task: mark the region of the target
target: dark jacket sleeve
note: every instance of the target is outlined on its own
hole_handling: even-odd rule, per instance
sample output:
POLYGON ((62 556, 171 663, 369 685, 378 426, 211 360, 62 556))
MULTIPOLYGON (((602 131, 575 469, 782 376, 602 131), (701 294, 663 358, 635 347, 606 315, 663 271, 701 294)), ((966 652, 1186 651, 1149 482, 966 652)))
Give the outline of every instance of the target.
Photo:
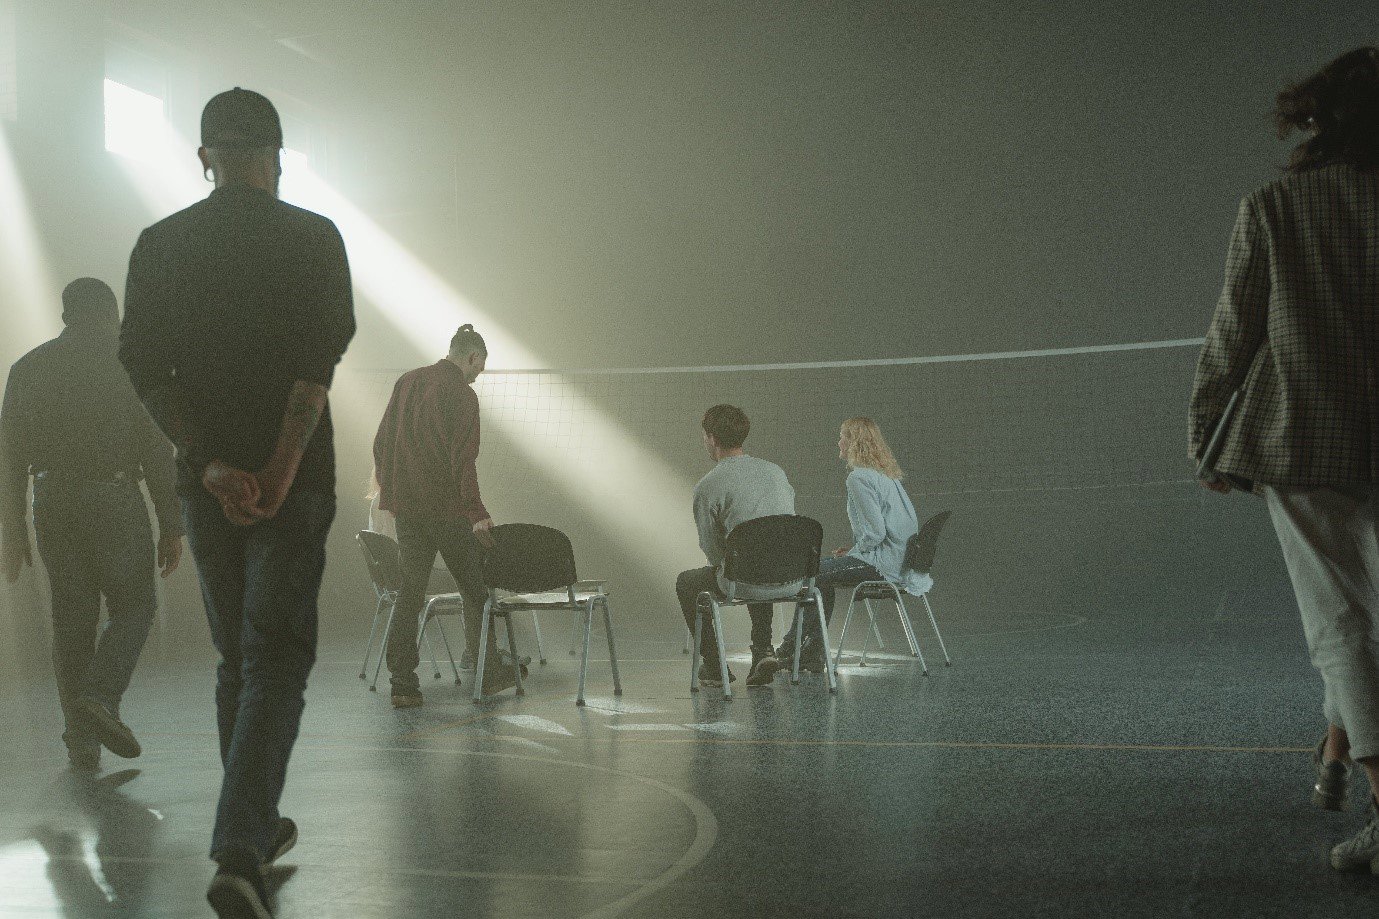
POLYGON ((452 412, 449 436, 449 450, 452 474, 455 480, 459 483, 461 512, 474 524, 490 517, 482 501, 478 482, 476 462, 481 439, 478 399, 472 389, 466 385, 462 389, 460 398, 451 403, 452 412))
POLYGON ((395 485, 393 479, 395 463, 394 455, 396 436, 398 404, 402 384, 400 380, 394 385, 392 394, 376 433, 372 448, 375 475, 383 493, 390 494, 395 485))
POLYGON ((25 526, 27 511, 27 495, 30 466, 26 436, 27 425, 26 386, 22 365, 16 364, 9 373, 0 414, 0 522, 7 531, 25 526))
POLYGON ((176 341, 171 333, 169 294, 157 273, 157 261, 150 251, 153 247, 146 232, 140 236, 131 255, 127 278, 125 306, 120 335, 119 358, 149 415, 171 442, 190 469, 199 477, 207 464, 214 459, 203 452, 204 437, 189 415, 185 393, 176 376, 176 341))
POLYGON ((350 270, 343 241, 335 225, 327 220, 318 245, 312 273, 312 296, 302 315, 302 326, 297 339, 300 345, 295 351, 295 379, 317 384, 328 389, 332 383, 334 371, 356 331, 350 270))

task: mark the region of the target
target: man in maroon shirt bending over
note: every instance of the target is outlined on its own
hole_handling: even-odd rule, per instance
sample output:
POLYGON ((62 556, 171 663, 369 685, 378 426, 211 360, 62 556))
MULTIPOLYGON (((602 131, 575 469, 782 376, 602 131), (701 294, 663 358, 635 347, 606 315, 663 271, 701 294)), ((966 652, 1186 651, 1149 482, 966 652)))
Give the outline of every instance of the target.
MULTIPOLYGON (((465 604, 466 643, 469 656, 476 655, 486 593, 482 577, 480 548, 493 546, 489 531, 493 523, 481 500, 475 464, 481 442, 477 397, 471 385, 485 368, 487 353, 483 338, 467 323, 452 337, 448 355, 435 364, 410 371, 398 379, 373 444, 374 457, 380 488, 380 508, 394 513, 404 575, 386 653, 392 684, 391 702, 395 708, 418 707, 423 702, 416 670, 419 664, 417 627, 437 551, 459 585, 465 604)), ((514 684, 512 663, 503 660, 485 673, 485 695, 514 684)), ((495 632, 490 632, 490 654, 497 663, 495 632)))

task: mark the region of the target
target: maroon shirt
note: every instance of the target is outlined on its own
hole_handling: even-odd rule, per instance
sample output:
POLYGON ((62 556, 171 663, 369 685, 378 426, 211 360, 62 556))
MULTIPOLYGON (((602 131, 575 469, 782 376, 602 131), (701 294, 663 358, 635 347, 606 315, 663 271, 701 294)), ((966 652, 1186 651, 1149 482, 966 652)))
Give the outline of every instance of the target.
POLYGON ((406 373, 396 383, 373 445, 375 466, 380 486, 380 508, 398 515, 450 520, 466 519, 475 524, 490 517, 481 500, 475 464, 481 442, 477 397, 458 366, 446 359, 406 373))

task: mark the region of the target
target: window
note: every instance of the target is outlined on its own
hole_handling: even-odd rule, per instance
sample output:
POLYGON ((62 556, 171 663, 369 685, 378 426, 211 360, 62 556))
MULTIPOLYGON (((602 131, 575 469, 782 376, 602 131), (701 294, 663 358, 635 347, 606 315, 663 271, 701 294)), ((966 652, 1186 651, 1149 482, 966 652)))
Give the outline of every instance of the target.
POLYGON ((105 121, 105 149, 109 152, 141 161, 156 161, 165 155, 168 143, 168 128, 162 99, 107 78, 104 82, 105 121))

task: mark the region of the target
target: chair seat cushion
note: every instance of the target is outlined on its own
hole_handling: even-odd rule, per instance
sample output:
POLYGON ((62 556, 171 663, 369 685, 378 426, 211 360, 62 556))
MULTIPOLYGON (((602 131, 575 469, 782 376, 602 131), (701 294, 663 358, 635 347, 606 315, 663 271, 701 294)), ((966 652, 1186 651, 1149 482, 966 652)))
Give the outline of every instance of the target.
MULTIPOLYGON (((569 592, 557 591, 540 593, 518 594, 498 598, 494 611, 529 609, 569 609, 569 592)), ((576 603, 584 604, 592 599, 607 596, 603 591, 576 591, 575 596, 576 603)))
POLYGON ((854 600, 895 600, 896 596, 895 587, 887 583, 867 582, 858 586, 854 595, 854 600))

